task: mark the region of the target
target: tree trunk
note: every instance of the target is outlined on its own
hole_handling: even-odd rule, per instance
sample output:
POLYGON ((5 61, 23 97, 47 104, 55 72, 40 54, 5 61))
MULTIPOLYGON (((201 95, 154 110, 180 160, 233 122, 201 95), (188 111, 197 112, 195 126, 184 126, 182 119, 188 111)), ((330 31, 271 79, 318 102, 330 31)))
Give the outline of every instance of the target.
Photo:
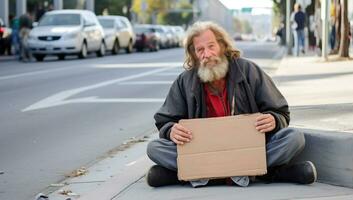
POLYGON ((340 48, 340 46, 341 38, 340 40, 341 34, 341 29, 342 9, 341 2, 344 0, 336 0, 335 3, 335 18, 334 22, 335 36, 334 47, 331 52, 331 54, 337 54, 340 48))
POLYGON ((350 29, 348 22, 348 0, 341 0, 341 33, 340 42, 339 53, 338 53, 340 57, 349 57, 349 27, 350 29))

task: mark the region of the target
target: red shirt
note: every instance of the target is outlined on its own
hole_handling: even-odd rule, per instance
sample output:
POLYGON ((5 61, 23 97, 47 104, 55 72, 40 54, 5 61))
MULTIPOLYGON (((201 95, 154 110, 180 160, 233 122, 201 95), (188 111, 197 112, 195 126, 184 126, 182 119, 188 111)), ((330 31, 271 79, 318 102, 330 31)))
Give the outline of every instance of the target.
POLYGON ((217 94, 215 93, 210 89, 208 84, 206 84, 204 85, 205 97, 207 112, 206 111, 207 117, 214 117, 229 116, 230 114, 229 103, 228 105, 227 98, 227 91, 225 85, 222 92, 223 93, 217 94))

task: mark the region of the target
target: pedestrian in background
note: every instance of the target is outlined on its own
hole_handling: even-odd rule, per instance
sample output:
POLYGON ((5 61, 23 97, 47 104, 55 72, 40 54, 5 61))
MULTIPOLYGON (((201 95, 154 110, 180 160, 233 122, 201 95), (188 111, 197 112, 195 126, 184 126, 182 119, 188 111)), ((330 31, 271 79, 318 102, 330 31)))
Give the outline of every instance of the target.
POLYGON ((20 32, 19 30, 20 42, 20 54, 19 59, 23 61, 29 61, 31 57, 30 54, 29 50, 27 46, 27 42, 29 35, 30 29, 31 31, 33 21, 32 20, 31 16, 27 13, 20 16, 19 20, 20 32))
POLYGON ((291 16, 291 20, 294 38, 294 54, 295 56, 299 56, 300 50, 304 55, 305 51, 305 34, 304 32, 306 17, 305 13, 301 10, 301 5, 297 3, 294 6, 294 11, 291 16))
POLYGON ((20 29, 19 18, 13 16, 11 20, 11 26, 12 30, 11 37, 12 46, 14 50, 14 53, 17 59, 19 59, 20 50, 20 46, 19 29, 20 29))

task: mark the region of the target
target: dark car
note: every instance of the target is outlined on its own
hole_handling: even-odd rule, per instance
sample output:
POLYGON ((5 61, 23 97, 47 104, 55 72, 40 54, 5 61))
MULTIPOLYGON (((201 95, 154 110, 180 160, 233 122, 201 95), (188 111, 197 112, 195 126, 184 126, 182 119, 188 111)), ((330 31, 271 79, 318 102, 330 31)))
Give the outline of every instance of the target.
POLYGON ((7 53, 7 55, 11 55, 11 29, 5 26, 2 19, 0 17, 0 55, 7 53))
POLYGON ((151 51, 158 51, 160 47, 160 36, 159 34, 152 25, 145 24, 143 25, 135 25, 134 27, 134 31, 136 35, 136 41, 134 46, 137 50, 138 51, 142 51, 145 49, 147 49, 151 51))

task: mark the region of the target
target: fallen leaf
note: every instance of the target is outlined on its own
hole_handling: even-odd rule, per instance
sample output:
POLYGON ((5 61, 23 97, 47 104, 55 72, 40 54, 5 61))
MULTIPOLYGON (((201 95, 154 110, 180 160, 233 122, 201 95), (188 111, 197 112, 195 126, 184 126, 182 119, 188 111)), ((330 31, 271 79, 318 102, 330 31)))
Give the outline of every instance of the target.
POLYGON ((89 171, 84 167, 80 167, 82 168, 77 169, 70 173, 72 174, 66 176, 70 177, 76 177, 84 175, 89 171))
POLYGON ((68 195, 68 193, 72 193, 72 191, 68 189, 61 189, 63 190, 59 190, 59 194, 64 195, 68 195))

